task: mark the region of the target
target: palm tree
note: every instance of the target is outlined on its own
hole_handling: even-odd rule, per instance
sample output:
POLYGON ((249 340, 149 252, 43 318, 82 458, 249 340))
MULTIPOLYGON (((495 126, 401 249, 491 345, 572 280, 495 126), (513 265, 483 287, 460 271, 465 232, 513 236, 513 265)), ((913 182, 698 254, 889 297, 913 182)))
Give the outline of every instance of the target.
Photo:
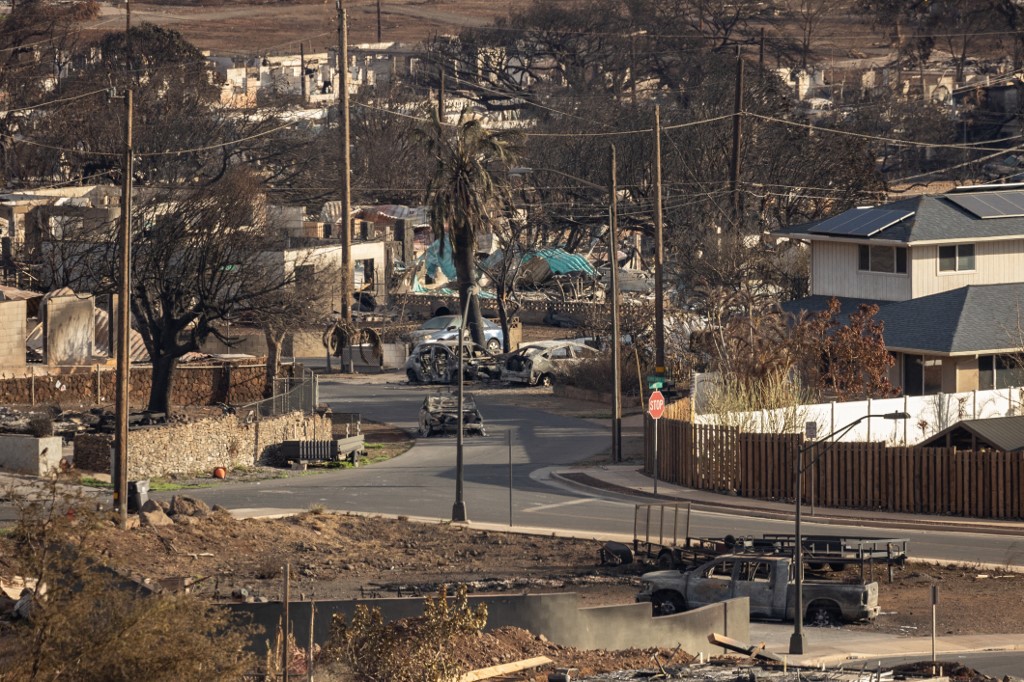
POLYGON ((476 281, 476 238, 492 220, 492 213, 504 210, 511 205, 511 199, 504 184, 494 180, 490 167, 510 165, 514 160, 511 134, 487 130, 463 109, 455 126, 442 123, 435 111, 432 122, 422 132, 424 143, 435 164, 427 189, 427 200, 432 228, 436 237, 441 240, 441 250, 451 247, 458 280, 461 311, 468 311, 467 322, 473 341, 484 345, 483 324, 478 298, 472 288, 476 281))

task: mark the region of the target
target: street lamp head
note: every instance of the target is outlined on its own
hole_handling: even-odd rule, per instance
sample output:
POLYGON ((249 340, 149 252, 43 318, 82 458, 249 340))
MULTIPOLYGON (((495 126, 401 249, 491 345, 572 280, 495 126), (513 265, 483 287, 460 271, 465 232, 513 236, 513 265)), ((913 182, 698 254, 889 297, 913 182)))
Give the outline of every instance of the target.
POLYGON ((887 420, 905 420, 910 418, 909 413, 900 411, 894 411, 894 412, 877 415, 873 415, 887 420))

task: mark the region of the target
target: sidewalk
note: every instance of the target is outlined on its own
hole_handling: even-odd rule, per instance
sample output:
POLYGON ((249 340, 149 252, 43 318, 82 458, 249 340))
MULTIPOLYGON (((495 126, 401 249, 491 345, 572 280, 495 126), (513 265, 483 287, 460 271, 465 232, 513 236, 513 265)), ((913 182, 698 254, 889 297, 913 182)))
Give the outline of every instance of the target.
MULTIPOLYGON (((808 667, 835 667, 845 661, 879 659, 895 657, 918 657, 922 660, 931 660, 931 637, 904 637, 892 634, 864 632, 845 628, 804 627, 807 651, 804 655, 788 655, 789 640, 793 630, 793 624, 751 622, 750 627, 751 645, 764 642, 766 650, 787 659, 790 664, 808 667)), ((1017 634, 1000 635, 949 635, 936 637, 936 658, 947 660, 961 654, 989 651, 1024 651, 1024 636, 1017 634)))
MULTIPOLYGON (((794 506, 792 502, 777 502, 746 498, 692 489, 659 481, 657 496, 653 495, 653 479, 641 471, 641 462, 635 461, 621 464, 562 468, 551 475, 564 484, 585 489, 596 489, 644 496, 653 504, 691 503, 694 509, 742 512, 746 516, 782 520, 794 520, 794 506)), ((1024 522, 1008 521, 874 511, 857 509, 815 508, 805 504, 802 515, 805 522, 870 527, 879 526, 915 530, 941 529, 977 533, 1024 535, 1024 522)))

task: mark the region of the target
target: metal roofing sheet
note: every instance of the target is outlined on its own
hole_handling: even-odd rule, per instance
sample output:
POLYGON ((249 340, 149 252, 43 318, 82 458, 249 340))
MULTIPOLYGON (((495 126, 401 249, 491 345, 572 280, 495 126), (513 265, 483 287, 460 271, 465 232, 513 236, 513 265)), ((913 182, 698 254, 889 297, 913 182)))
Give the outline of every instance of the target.
POLYGON ((984 445, 1008 452, 1024 449, 1024 415, 983 419, 963 420, 940 432, 923 442, 922 446, 942 447, 945 443, 947 434, 955 431, 962 430, 974 435, 984 445))
POLYGON ((544 259, 547 263, 553 274, 558 275, 580 272, 594 276, 598 275, 596 269, 582 256, 570 253, 560 248, 551 248, 534 251, 531 256, 544 259))

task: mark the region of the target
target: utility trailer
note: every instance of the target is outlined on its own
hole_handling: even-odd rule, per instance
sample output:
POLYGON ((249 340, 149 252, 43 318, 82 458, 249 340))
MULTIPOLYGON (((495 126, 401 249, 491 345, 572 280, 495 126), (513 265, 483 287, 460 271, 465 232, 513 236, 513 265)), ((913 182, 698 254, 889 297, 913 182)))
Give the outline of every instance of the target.
MULTIPOLYGON (((690 533, 690 503, 679 504, 635 505, 632 555, 649 558, 661 569, 678 568, 684 570, 703 564, 722 554, 752 554, 790 556, 795 554, 795 534, 764 534, 760 536, 739 536, 727 535, 720 538, 692 537, 690 533)), ((821 572, 842 570, 849 566, 860 566, 862 580, 873 575, 875 564, 887 566, 889 582, 893 577, 893 568, 906 562, 908 539, 837 535, 801 534, 804 569, 821 572)), ((602 556, 613 553, 605 551, 602 556)))

